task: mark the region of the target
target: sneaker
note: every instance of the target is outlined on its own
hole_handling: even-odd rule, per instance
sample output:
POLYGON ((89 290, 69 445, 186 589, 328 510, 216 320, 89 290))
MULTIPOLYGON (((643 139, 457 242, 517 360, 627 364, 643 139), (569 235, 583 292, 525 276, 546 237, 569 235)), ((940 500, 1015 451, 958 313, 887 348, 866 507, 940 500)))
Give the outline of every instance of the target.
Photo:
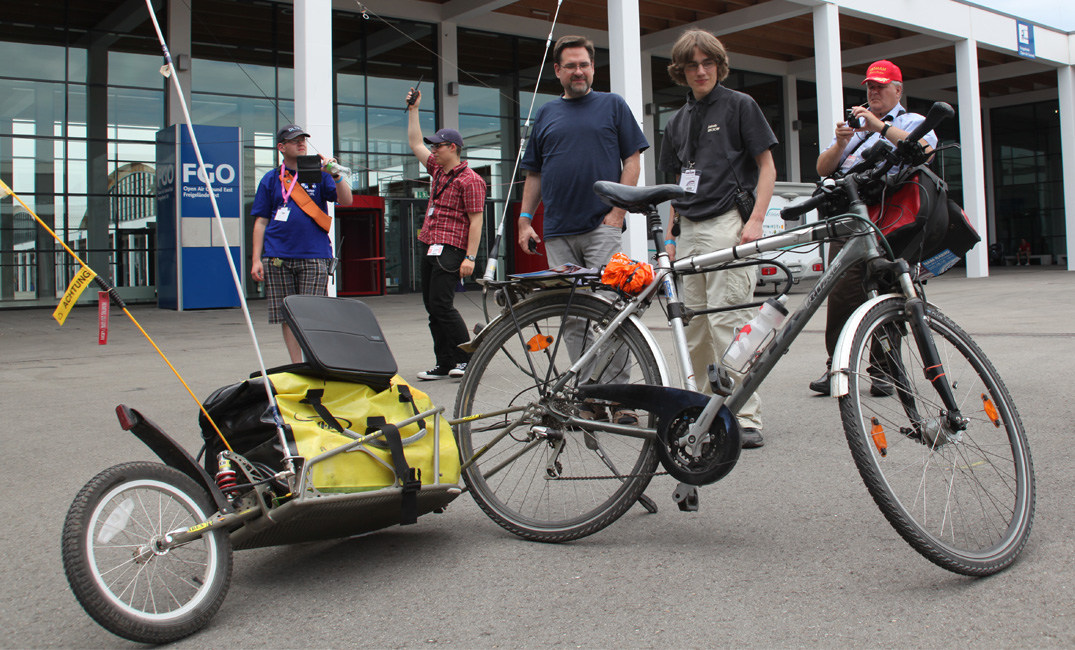
POLYGON ((760 430, 752 427, 747 427, 740 430, 741 438, 741 445, 743 449, 761 448, 764 444, 763 438, 760 430))
POLYGON ((612 422, 623 425, 634 426, 638 424, 639 420, 636 412, 629 410, 618 410, 613 413, 612 422))
POLYGON ((816 380, 809 383, 809 389, 815 392, 826 396, 830 395, 831 386, 830 377, 830 372, 828 368, 826 368, 825 372, 816 380))
POLYGON ((429 370, 417 373, 417 377, 422 380, 434 380, 445 379, 449 377, 450 369, 446 366, 438 365, 429 370))
POLYGON ((895 389, 891 382, 883 378, 878 377, 874 377, 871 382, 870 395, 876 397, 885 397, 895 395, 895 389))
POLYGON ((467 362, 463 362, 456 365, 448 371, 448 375, 452 378, 461 378, 464 376, 467 365, 467 362))

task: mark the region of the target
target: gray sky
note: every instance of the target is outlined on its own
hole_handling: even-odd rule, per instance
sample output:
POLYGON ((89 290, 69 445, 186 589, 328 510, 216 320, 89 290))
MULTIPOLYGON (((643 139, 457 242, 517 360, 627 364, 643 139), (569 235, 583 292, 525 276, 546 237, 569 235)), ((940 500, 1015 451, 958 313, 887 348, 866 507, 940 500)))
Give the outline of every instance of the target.
POLYGON ((1039 24, 1060 29, 1067 32, 1075 31, 1075 4, 1070 0, 968 0, 968 4, 974 4, 996 10, 1018 18, 1023 18, 1039 24))

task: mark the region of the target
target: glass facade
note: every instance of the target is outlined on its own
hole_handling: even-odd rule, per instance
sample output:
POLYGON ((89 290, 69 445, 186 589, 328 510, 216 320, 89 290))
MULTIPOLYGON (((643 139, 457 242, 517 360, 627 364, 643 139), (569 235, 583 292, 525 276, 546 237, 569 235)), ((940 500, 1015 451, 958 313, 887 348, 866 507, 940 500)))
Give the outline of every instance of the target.
POLYGON ((1062 171, 1059 102, 1054 100, 1030 104, 993 109, 990 114, 992 129, 992 157, 996 239, 1007 255, 1014 255, 1023 238, 1031 244, 1031 255, 1066 255, 1064 197, 1062 171))
MULTIPOLYGON (((126 300, 155 301, 156 273, 155 132, 167 126, 168 81, 159 71, 163 62, 155 31, 144 15, 122 16, 120 0, 91 3, 57 0, 46 9, 35 3, 6 3, 0 21, 0 175, 35 214, 94 269, 108 277, 126 300)), ((444 108, 437 105, 441 46, 435 23, 397 19, 367 20, 354 11, 335 11, 332 26, 334 95, 337 157, 352 170, 355 192, 385 199, 385 273, 389 291, 417 291, 414 244, 428 194, 428 177, 406 143, 405 93, 422 80, 421 128, 427 135, 442 125, 444 108)), ((281 125, 294 121, 293 5, 267 0, 189 0, 191 112, 194 123, 243 128, 244 199, 248 210, 259 178, 277 164, 274 134, 281 125)), ((561 91, 549 61, 536 84, 545 41, 462 28, 456 34, 458 82, 445 94, 458 104, 459 128, 465 140, 464 156, 489 185, 485 235, 477 267, 482 270, 496 224, 521 194, 521 176, 511 185, 521 130, 528 111, 556 98, 561 91)), ((1062 254, 1066 247, 1057 101, 992 109, 992 161, 997 241, 1010 251, 1025 237, 1037 254, 1062 254)), ((0 201, 0 307, 54 305, 79 266, 18 202, 0 201)), ((818 143, 831 137, 830 127, 818 128, 815 85, 798 81, 799 152, 787 152, 782 143, 774 150, 779 180, 789 180, 788 156, 798 155, 802 181, 814 180, 818 143)), ((734 69, 724 85, 754 96, 782 142, 786 109, 782 78, 734 69)), ((673 85, 665 71, 668 60, 654 58, 651 105, 656 134, 649 155, 657 156, 668 117, 683 104, 686 89, 673 85)), ((959 199, 959 151, 942 152, 937 164, 959 199)), ((609 91, 608 51, 597 51, 594 89, 609 91)), ((941 142, 957 140, 957 123, 942 126, 941 142)), ((862 102, 861 89, 845 90, 847 106, 862 102)), ((929 104, 911 102, 910 109, 924 112, 929 104)), ((168 11, 157 11, 166 34, 168 11)), ((261 291, 256 283, 247 283, 251 296, 261 291)), ((247 218, 245 238, 249 244, 252 222, 247 218)))

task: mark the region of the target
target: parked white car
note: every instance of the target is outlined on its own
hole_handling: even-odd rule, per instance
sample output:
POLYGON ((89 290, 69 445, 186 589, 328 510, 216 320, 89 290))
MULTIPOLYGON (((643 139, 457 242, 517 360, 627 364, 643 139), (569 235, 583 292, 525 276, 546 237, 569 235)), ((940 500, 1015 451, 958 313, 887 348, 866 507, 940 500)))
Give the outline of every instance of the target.
MULTIPOLYGON (((780 216, 780 211, 783 207, 803 202, 810 197, 815 188, 815 184, 777 182, 763 225, 763 234, 767 236, 802 225, 815 222, 817 218, 817 211, 811 211, 796 221, 785 222, 780 216)), ((762 257, 776 260, 788 267, 792 274, 793 283, 797 284, 805 279, 816 278, 823 273, 825 266, 824 245, 818 244, 811 246, 801 246, 794 249, 765 253, 762 257)), ((783 270, 772 264, 761 264, 758 270, 757 287, 772 287, 775 294, 783 285, 787 279, 783 270)))

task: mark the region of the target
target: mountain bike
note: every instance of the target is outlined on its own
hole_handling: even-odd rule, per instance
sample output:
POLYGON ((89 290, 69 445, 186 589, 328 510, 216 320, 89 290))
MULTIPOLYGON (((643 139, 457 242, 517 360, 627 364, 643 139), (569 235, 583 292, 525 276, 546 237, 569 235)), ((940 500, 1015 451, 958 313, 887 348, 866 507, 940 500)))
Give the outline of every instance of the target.
MULTIPOLYGON (((683 194, 677 184, 641 188, 601 182, 594 189, 608 204, 645 215, 658 258, 654 281, 634 296, 602 284, 598 275, 582 272, 544 273, 489 284, 501 311, 471 342, 473 354, 457 396, 453 420, 463 460, 463 477, 477 504, 499 525, 522 538, 558 543, 591 535, 617 520, 639 499, 659 467, 680 481, 673 496, 683 510, 697 508, 697 487, 717 482, 735 468, 741 442, 734 414, 767 377, 846 271, 864 265, 869 299, 846 321, 832 361, 831 394, 838 398, 845 435, 863 481, 886 518, 912 547, 936 564, 959 574, 989 575, 1010 566, 1027 542, 1035 508, 1035 480, 1028 442, 1016 405, 995 368, 971 337, 927 299, 915 266, 895 256, 869 217, 860 193, 878 186, 894 166, 922 164, 929 156, 917 141, 953 111, 939 102, 905 142, 865 154, 863 162, 805 202, 784 209, 782 216, 793 219, 823 204, 850 206, 844 213, 735 247, 671 261, 662 249, 663 229, 655 206, 683 194), (716 359, 706 378, 693 377, 684 334, 685 322, 714 310, 689 310, 677 296, 678 278, 756 262, 758 254, 838 239, 847 241, 811 291, 736 382, 716 359), (662 299, 684 388, 676 388, 659 346, 640 318, 656 299, 662 299), (882 378, 894 387, 890 395, 870 394, 871 381, 882 378), (710 381, 712 397, 697 392, 698 381, 710 381)), ((761 302, 723 308, 743 309, 761 302)))

